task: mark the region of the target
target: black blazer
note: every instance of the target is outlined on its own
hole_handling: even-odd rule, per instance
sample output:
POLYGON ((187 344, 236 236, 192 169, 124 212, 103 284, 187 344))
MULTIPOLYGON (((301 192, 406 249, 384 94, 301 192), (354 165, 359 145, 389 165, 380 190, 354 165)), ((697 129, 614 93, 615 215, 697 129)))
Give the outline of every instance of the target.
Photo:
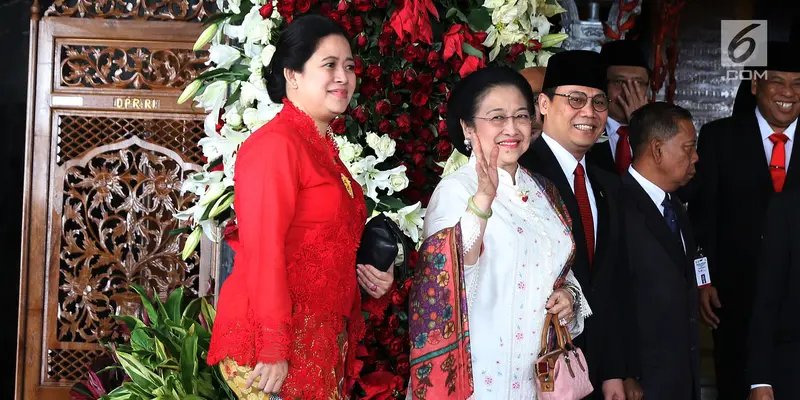
POLYGON ((694 270, 695 245, 690 222, 677 196, 673 195, 672 200, 678 212, 678 221, 686 247, 673 235, 654 202, 634 178, 627 172, 621 177, 623 186, 620 206, 626 235, 620 248, 626 259, 618 271, 619 292, 626 299, 622 326, 626 327, 620 338, 626 345, 630 372, 639 378, 647 400, 700 400, 698 305, 698 290, 694 270))
POLYGON ((598 229, 596 233, 594 263, 590 268, 588 260, 588 252, 582 223, 576 198, 563 171, 554 154, 542 138, 532 142, 530 149, 519 159, 520 165, 529 170, 543 175, 555 185, 564 201, 572 220, 576 254, 572 269, 594 314, 586 320, 584 332, 575 339, 576 344, 584 351, 595 390, 593 395, 602 397, 601 385, 603 380, 626 377, 625 360, 618 350, 609 345, 616 331, 613 325, 621 306, 616 304, 614 267, 618 260, 618 253, 613 246, 621 241, 621 235, 618 205, 619 178, 588 163, 586 173, 592 185, 598 211, 598 229))
POLYGON ((800 366, 797 361, 800 356, 800 321, 795 317, 800 306, 800 292, 797 288, 800 283, 800 192, 777 194, 767 212, 761 258, 756 285, 754 303, 749 332, 747 374, 749 384, 772 384, 776 399, 800 399, 800 389, 797 385, 797 379, 800 375, 800 366))
MULTIPOLYGON (((708 257, 712 284, 718 289, 721 302, 728 312, 742 313, 745 317, 749 315, 752 302, 752 284, 755 280, 761 244, 761 234, 765 213, 774 191, 755 112, 747 113, 711 122, 703 127, 699 136, 697 174, 690 184, 692 193, 688 201, 688 210, 698 242, 708 257)), ((790 190, 800 187, 800 158, 792 158, 783 190, 790 190)))
POLYGON ((586 155, 587 162, 590 162, 606 171, 618 176, 618 174, 610 145, 610 141, 603 142, 594 144, 586 155))

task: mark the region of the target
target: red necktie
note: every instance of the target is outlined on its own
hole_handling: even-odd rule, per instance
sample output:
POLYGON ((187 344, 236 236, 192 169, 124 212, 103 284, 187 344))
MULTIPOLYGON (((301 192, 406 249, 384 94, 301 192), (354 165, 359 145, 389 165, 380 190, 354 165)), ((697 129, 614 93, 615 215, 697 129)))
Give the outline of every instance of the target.
POLYGON ((619 140, 616 145, 615 155, 616 154, 615 160, 617 171, 621 176, 627 170, 631 163, 632 157, 628 133, 628 126, 620 126, 616 132, 619 136, 619 140))
POLYGON ((574 172, 575 179, 574 184, 574 190, 579 209, 585 237, 587 245, 589 264, 591 265, 593 261, 594 245, 594 228, 593 217, 588 194, 585 179, 585 173, 582 165, 579 163, 574 172))
POLYGON ((774 133, 768 137, 774 145, 769 166, 775 192, 781 192, 786 178, 786 160, 785 145, 789 138, 784 133, 774 133))

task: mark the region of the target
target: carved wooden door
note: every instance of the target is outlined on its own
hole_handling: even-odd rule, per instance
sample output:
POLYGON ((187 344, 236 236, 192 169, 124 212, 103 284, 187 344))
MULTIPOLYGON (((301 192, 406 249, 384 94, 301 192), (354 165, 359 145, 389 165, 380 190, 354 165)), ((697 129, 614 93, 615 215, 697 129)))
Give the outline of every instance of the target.
POLYGON ((113 334, 115 327, 110 315, 135 313, 139 302, 127 288, 132 282, 155 290, 163 296, 171 289, 182 285, 195 295, 205 294, 216 263, 217 248, 206 240, 198 253, 183 262, 179 256, 185 237, 168 234, 179 226, 172 213, 185 208, 190 198, 180 192, 182 178, 202 165, 202 153, 196 142, 203 136, 203 111, 175 103, 183 87, 206 69, 206 52, 192 52, 192 45, 203 28, 197 21, 207 15, 202 2, 131 0, 98 1, 58 0, 38 25, 38 40, 32 49, 31 86, 25 180, 19 339, 16 398, 67 399, 70 387, 85 374, 87 365, 102 351, 97 340, 113 334))

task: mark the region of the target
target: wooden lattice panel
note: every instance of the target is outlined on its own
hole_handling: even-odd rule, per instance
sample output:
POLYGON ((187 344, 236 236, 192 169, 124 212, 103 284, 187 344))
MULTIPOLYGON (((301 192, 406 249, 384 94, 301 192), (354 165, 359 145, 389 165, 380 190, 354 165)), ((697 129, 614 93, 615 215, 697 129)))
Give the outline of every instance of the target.
POLYGON ((95 358, 104 353, 102 350, 78 350, 56 349, 54 350, 49 350, 47 356, 47 379, 53 381, 61 383, 71 383, 82 379, 88 368, 95 358))
POLYGON ((134 145, 97 154, 86 162, 66 166, 63 182, 63 198, 58 301, 59 310, 56 330, 57 340, 64 342, 93 342, 112 336, 116 327, 115 321, 109 316, 116 313, 118 294, 131 292, 128 285, 137 284, 154 290, 165 298, 170 289, 183 286, 196 296, 198 291, 197 278, 200 254, 196 253, 184 262, 179 255, 186 235, 176 236, 169 232, 186 224, 178 222, 172 214, 189 207, 193 195, 180 195, 181 182, 188 173, 180 163, 166 155, 134 145))
POLYGON ((135 136, 181 154, 185 160, 199 164, 203 163, 202 150, 197 143, 204 135, 203 120, 159 119, 120 118, 96 116, 68 115, 60 115, 58 122, 58 144, 57 163, 60 165, 71 159, 80 157, 88 151, 96 147, 109 144, 135 136))
POLYGON ((94 0, 55 0, 45 14, 47 16, 59 16, 89 18, 124 19, 170 21, 202 21, 217 10, 215 0, 106 0, 102 1, 94 0))
POLYGON ((59 47, 60 57, 60 87, 133 89, 155 90, 164 89, 181 89, 210 67, 205 64, 208 60, 208 51, 195 52, 190 49, 151 49, 147 47, 122 47, 91 45, 63 44, 59 47))

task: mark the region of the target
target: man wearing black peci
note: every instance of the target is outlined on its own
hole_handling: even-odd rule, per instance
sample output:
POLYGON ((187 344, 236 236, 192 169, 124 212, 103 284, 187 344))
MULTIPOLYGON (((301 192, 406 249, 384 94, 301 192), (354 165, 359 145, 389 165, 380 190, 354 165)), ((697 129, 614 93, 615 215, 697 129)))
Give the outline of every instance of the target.
POLYGON ((619 243, 621 233, 616 198, 620 180, 611 173, 586 163, 585 155, 604 129, 608 107, 605 68, 598 53, 586 51, 566 51, 550 57, 539 99, 539 107, 544 119, 542 136, 530 145, 530 149, 519 159, 520 165, 551 180, 558 189, 572 218, 576 252, 572 269, 584 290, 594 314, 587 320, 583 334, 576 338, 576 345, 583 349, 588 364, 590 377, 595 390, 589 398, 608 400, 623 399, 625 395, 621 379, 625 377, 625 359, 611 344, 615 342, 613 336, 622 328, 614 325, 620 308, 614 290, 614 275, 618 254, 612 247, 619 243))
POLYGON ((708 258, 712 286, 701 290, 700 302, 702 319, 713 328, 717 389, 721 400, 746 398, 750 388, 745 376, 746 341, 753 300, 753 283, 759 272, 758 260, 762 243, 762 227, 767 207, 775 193, 800 187, 800 167, 791 158, 796 136, 797 119, 800 114, 800 51, 786 43, 769 42, 766 78, 756 78, 750 87, 757 104, 751 112, 741 112, 727 118, 706 124, 699 135, 697 174, 692 185, 696 190, 689 202, 689 212, 699 244, 708 258))
POLYGON ((646 105, 633 113, 629 130, 633 154, 633 163, 621 177, 622 184, 620 209, 623 217, 624 241, 619 245, 625 261, 619 264, 618 273, 619 295, 624 298, 620 339, 627 349, 629 372, 636 375, 646 400, 699 400, 700 392, 698 312, 698 287, 694 264, 696 249, 689 220, 675 191, 691 179, 698 156, 696 150, 697 137, 690 112, 680 107, 661 102, 646 105))

